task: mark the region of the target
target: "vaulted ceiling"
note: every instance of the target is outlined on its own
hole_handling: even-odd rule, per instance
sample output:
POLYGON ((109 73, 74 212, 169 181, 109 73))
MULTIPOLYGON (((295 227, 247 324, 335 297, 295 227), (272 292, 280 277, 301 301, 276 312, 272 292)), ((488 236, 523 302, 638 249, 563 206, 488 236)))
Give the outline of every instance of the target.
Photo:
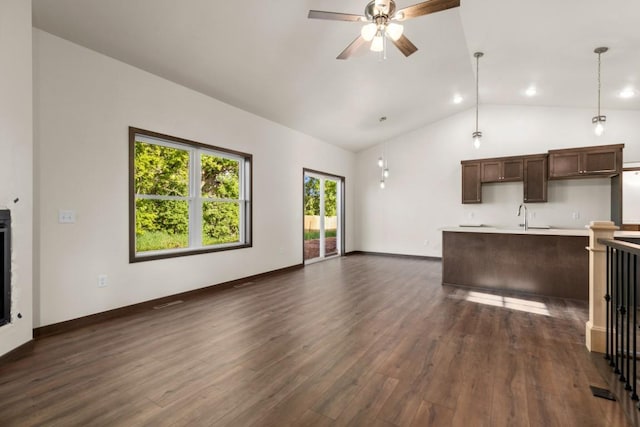
MULTIPOLYGON (((594 108, 595 116, 597 56, 592 50, 601 45, 611 49, 602 56, 602 109, 640 109, 640 33, 637 22, 640 17, 639 0, 533 0, 461 0, 461 7, 404 21, 405 34, 420 50, 407 58, 391 47, 384 62, 366 48, 348 61, 334 59, 359 34, 361 23, 307 19, 309 9, 362 14, 367 0, 226 1, 206 0, 33 0, 34 26, 286 126, 356 152, 475 105, 475 50, 486 53, 480 61, 480 103, 594 108), (619 92, 630 87, 636 95, 625 99, 619 92), (528 98, 524 92, 534 84, 538 94, 528 98), (464 98, 458 105, 452 101, 456 93, 464 98), (389 117, 385 123, 378 122, 381 116, 389 117)), ((397 0, 398 9, 411 5, 420 0, 397 0)))

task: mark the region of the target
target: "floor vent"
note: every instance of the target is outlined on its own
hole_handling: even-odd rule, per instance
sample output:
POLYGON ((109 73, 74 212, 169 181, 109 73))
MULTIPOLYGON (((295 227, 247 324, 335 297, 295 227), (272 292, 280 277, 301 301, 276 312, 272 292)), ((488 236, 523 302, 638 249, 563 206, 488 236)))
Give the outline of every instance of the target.
POLYGON ((234 288, 241 288, 253 285, 255 282, 254 282, 251 281, 236 285, 235 284, 234 288))
POLYGON ((167 303, 158 305, 153 307, 154 310, 166 308, 175 305, 180 304, 184 302, 183 300, 175 300, 177 301, 172 301, 167 303))
POLYGON ((597 397, 609 400, 615 401, 616 399, 614 395, 612 394, 610 390, 590 385, 590 388, 594 397, 597 397))

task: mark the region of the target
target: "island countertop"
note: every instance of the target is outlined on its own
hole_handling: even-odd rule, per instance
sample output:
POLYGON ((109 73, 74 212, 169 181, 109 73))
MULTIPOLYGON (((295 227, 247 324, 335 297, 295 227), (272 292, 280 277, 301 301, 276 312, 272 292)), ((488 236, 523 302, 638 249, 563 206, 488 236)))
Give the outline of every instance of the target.
MULTIPOLYGON (((537 228, 534 224, 526 231, 521 227, 497 227, 485 225, 475 225, 473 226, 457 226, 445 227, 441 229, 442 231, 453 232, 484 233, 511 234, 543 235, 560 236, 589 236, 589 230, 587 227, 574 229, 566 228, 537 228)), ((636 238, 640 239, 640 231, 622 231, 620 230, 615 232, 615 237, 630 238, 636 238)))

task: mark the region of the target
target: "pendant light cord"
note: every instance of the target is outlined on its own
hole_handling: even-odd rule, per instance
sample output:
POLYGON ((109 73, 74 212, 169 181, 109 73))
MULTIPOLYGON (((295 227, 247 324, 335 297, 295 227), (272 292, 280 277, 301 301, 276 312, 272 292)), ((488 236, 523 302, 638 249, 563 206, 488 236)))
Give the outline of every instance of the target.
POLYGON ((475 128, 477 134, 478 131, 479 117, 479 58, 484 54, 481 52, 477 52, 473 55, 476 57, 476 130, 475 128))
POLYGON ((601 115, 601 54, 602 53, 598 52, 598 119, 601 115))
POLYGON ((478 120, 479 114, 478 112, 479 108, 479 58, 480 57, 476 56, 476 133, 478 130, 478 124, 479 118, 478 120))

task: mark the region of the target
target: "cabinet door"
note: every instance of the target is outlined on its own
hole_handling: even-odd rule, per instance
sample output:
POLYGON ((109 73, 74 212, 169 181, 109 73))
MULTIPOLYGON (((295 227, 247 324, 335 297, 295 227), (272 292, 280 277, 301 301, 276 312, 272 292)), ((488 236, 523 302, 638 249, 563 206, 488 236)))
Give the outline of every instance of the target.
POLYGON ((615 145, 590 147, 562 150, 558 152, 549 152, 549 159, 550 167, 549 178, 566 178, 600 176, 613 176, 620 173, 622 168, 622 152, 623 144, 615 145))
POLYGON ((603 174, 608 175, 618 173, 621 167, 621 150, 586 151, 583 155, 581 160, 582 174, 603 174))
POLYGON ((549 156, 550 167, 549 176, 551 178, 568 177, 581 175, 581 151, 571 151, 573 152, 559 153, 551 153, 549 156))
POLYGON ((547 160, 546 155, 542 157, 533 157, 524 159, 524 202, 532 203, 535 202, 547 202, 547 160))
POLYGON ((462 204, 471 203, 481 203, 481 171, 480 162, 475 163, 462 163, 462 204))
POLYGON ((502 172, 501 181, 523 181, 523 159, 515 159, 513 160, 506 160, 502 162, 502 172))
POLYGON ((502 172, 502 162, 498 161, 494 161, 484 162, 484 160, 481 164, 482 171, 481 176, 481 181, 484 183, 493 182, 497 182, 501 180, 502 172))
POLYGON ((496 182, 517 181, 523 180, 523 163, 522 159, 510 159, 508 160, 500 160, 482 161, 481 166, 482 170, 481 175, 481 181, 484 183, 496 182))

